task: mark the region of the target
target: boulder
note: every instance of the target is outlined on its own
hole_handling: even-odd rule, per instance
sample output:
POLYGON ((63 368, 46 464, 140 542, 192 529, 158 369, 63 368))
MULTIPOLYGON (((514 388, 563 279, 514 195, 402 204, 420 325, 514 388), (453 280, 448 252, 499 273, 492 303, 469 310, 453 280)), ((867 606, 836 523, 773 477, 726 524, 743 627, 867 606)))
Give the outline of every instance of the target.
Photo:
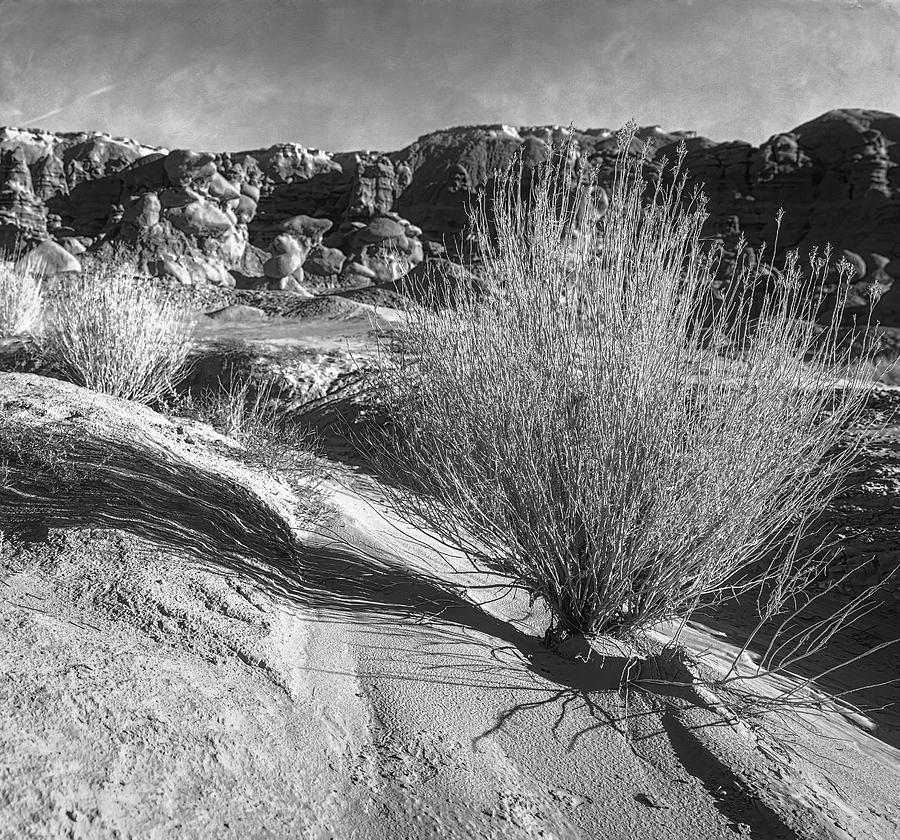
POLYGON ((170 208, 166 216, 173 226, 190 236, 221 237, 233 230, 235 222, 233 217, 212 203, 202 200, 198 200, 181 207, 170 208))
POLYGON ((78 259, 61 245, 51 239, 46 239, 17 262, 17 268, 47 277, 68 273, 77 273, 81 271, 81 265, 78 259))
POLYGON ((221 260, 214 258, 197 255, 184 255, 177 257, 169 255, 148 263, 148 269, 157 276, 170 278, 185 286, 212 286, 232 289, 235 285, 235 279, 221 260))
POLYGON ((248 246, 246 227, 237 226, 220 237, 204 242, 204 253, 216 255, 230 266, 237 266, 241 261, 242 257, 248 246))
POLYGON ((237 188, 224 177, 220 173, 216 172, 210 178, 207 187, 208 194, 212 197, 220 201, 227 201, 240 198, 241 194, 237 188))
POLYGON ((272 291, 286 291, 305 298, 311 298, 314 296, 302 285, 302 269, 299 270, 300 277, 290 275, 276 280, 274 279, 269 281, 267 288, 272 291))
POLYGON ((170 278, 185 286, 190 286, 194 285, 194 280, 188 268, 177 260, 172 258, 164 258, 154 263, 154 272, 157 276, 170 278))
POLYGON ((239 223, 244 224, 249 224, 256 215, 258 206, 257 201, 250 196, 245 194, 241 194, 233 211, 239 223))
POLYGON ((463 296, 473 295, 478 297, 486 293, 486 288, 478 276, 461 264, 445 259, 427 259, 389 287, 418 301, 452 306, 463 296))
POLYGON ((332 227, 332 223, 329 219, 321 218, 315 218, 302 214, 284 220, 279 226, 280 230, 293 236, 317 244, 332 227))
POLYGON ((854 281, 863 279, 866 276, 867 268, 865 260, 858 254, 845 249, 842 252, 843 257, 850 266, 853 271, 853 279, 854 281))
POLYGON ((405 238, 405 228, 401 223, 392 219, 385 217, 380 217, 375 219, 362 229, 358 231, 356 235, 360 241, 370 243, 382 242, 384 240, 405 238))
POLYGON ((80 239, 73 237, 65 237, 58 240, 60 245, 64 248, 71 254, 76 257, 86 252, 87 249, 85 245, 80 239))
POLYGON ((302 269, 303 261, 303 257, 300 253, 294 252, 288 253, 279 253, 275 254, 266 261, 263 267, 263 270, 266 277, 274 280, 279 280, 293 274, 298 270, 302 269))
POLYGON ((161 215, 162 207, 160 200, 156 193, 148 192, 133 200, 125 209, 122 220, 123 224, 130 224, 139 230, 145 230, 153 227, 159 223, 161 215))
POLYGON ((192 280, 192 285, 203 286, 212 286, 224 288, 234 288, 235 280, 223 262, 219 259, 193 255, 183 257, 182 261, 192 280))
POLYGON ((260 188, 257 186, 247 182, 242 182, 240 188, 240 193, 250 199, 256 204, 259 202, 261 193, 260 188))
POLYGON ((274 254, 292 254, 300 252, 304 252, 308 249, 299 239, 287 233, 283 233, 275 237, 270 245, 270 251, 274 254))
POLYGON ((190 188, 176 187, 163 189, 158 193, 158 197, 163 208, 168 209, 183 207, 198 201, 202 201, 203 197, 197 192, 190 188))
POLYGON ((163 162, 166 175, 173 186, 183 186, 199 183, 206 184, 217 171, 214 156, 208 153, 200 153, 178 148, 169 153, 163 162))
POLYGON ((389 276, 390 272, 382 272, 381 274, 371 267, 363 263, 353 260, 348 260, 344 265, 340 277, 341 283, 341 287, 347 289, 359 288, 375 284, 379 281, 379 276, 389 276))
POLYGON ((312 275, 323 277, 336 276, 340 274, 346 257, 341 250, 319 246, 311 251, 303 265, 304 271, 312 275))
POLYGON ((232 266, 232 273, 236 275, 240 278, 258 278, 264 276, 263 267, 269 256, 265 251, 249 243, 240 258, 232 266))

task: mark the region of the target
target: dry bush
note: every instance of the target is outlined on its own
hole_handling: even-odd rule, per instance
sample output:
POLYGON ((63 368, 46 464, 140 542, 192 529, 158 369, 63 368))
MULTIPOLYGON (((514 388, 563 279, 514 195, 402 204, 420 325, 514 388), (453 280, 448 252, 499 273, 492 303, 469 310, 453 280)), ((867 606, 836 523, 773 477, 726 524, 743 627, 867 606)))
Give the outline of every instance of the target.
POLYGON ((880 357, 864 359, 856 363, 859 368, 859 374, 871 380, 873 384, 887 386, 900 386, 900 366, 896 357, 878 356, 880 357))
POLYGON ((798 538, 841 486, 861 442, 852 432, 868 392, 862 376, 847 376, 848 347, 838 339, 839 301, 825 308, 822 287, 828 260, 814 252, 805 266, 792 254, 781 271, 740 272, 721 288, 714 281, 719 255, 700 240, 706 199, 688 191, 680 160, 648 190, 641 158, 620 157, 603 224, 580 228, 576 209, 591 201, 592 173, 575 174, 565 150, 529 174, 519 165, 498 176, 491 211, 473 213, 473 231, 483 258, 482 275, 491 292, 483 301, 463 295, 453 308, 412 308, 400 333, 385 338, 376 384, 392 423, 386 435, 371 441, 381 468, 394 482, 393 500, 401 514, 434 530, 449 544, 547 603, 553 618, 549 643, 574 633, 625 635, 664 619, 688 617, 699 607, 774 580, 799 588, 819 567, 794 551, 798 538))
POLYGON ((133 269, 121 258, 104 261, 84 261, 83 273, 62 281, 49 299, 44 338, 44 352, 49 363, 66 380, 102 393, 150 404, 167 393, 184 374, 194 325, 188 312, 178 300, 149 281, 135 276, 133 269))
POLYGON ((233 366, 218 381, 217 386, 201 400, 202 406, 201 412, 207 415, 208 422, 223 433, 242 441, 267 435, 276 432, 280 423, 280 415, 273 380, 258 380, 248 373, 237 373, 233 366))
POLYGON ((33 272, 16 268, 12 262, 5 260, 0 255, 0 339, 23 334, 33 334, 39 330, 43 306, 43 285, 41 277, 33 272))
POLYGON ((246 360, 236 351, 232 362, 225 367, 215 386, 195 395, 189 394, 175 400, 168 410, 169 415, 191 417, 207 424, 239 443, 242 460, 287 481, 298 494, 306 498, 311 510, 315 507, 319 519, 325 517, 324 496, 320 491, 321 467, 315 453, 316 446, 312 435, 294 427, 285 416, 279 404, 276 384, 271 380, 254 377, 246 368, 246 360))

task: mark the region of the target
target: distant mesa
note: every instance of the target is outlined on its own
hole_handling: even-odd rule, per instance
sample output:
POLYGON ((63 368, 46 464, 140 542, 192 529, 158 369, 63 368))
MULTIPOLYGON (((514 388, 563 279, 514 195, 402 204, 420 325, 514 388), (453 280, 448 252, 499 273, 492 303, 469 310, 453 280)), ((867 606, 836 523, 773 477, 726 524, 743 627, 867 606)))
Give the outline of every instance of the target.
MULTIPOLYGON (((143 270, 185 284, 246 285, 314 293, 398 281, 424 262, 434 259, 464 261, 468 209, 479 188, 520 151, 527 163, 545 159, 550 143, 569 140, 577 163, 597 167, 602 181, 611 175, 617 149, 617 132, 607 128, 576 129, 557 126, 514 126, 499 124, 451 128, 426 134, 401 150, 331 153, 293 143, 240 152, 169 150, 98 132, 53 133, 36 129, 0 128, 0 247, 22 254, 41 246, 32 262, 72 270, 80 255, 115 247, 132 249, 143 270)), ((638 129, 635 146, 650 140, 654 151, 648 169, 651 178, 665 156, 672 161, 678 142, 687 144, 686 166, 710 198, 706 236, 722 241, 727 253, 743 235, 752 252, 775 240, 777 210, 786 211, 778 236, 779 253, 832 243, 854 268, 859 287, 853 303, 867 306, 867 290, 879 290, 875 315, 882 323, 900 325, 900 290, 891 288, 900 268, 900 117, 879 111, 846 109, 831 111, 755 146, 741 141, 717 142, 688 131, 667 131, 655 125, 638 129)), ((585 224, 603 212, 605 196, 598 194, 593 208, 583 208, 585 224)))

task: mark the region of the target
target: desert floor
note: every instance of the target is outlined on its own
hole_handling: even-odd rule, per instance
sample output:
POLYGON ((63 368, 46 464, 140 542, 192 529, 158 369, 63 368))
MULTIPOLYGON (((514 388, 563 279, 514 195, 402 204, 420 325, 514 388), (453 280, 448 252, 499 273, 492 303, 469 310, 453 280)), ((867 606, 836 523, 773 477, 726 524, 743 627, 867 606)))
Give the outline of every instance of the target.
MULTIPOLYGON (((200 563, 140 541, 126 530, 53 530, 48 541, 14 546, 0 555, 0 836, 30 838, 599 838, 758 838, 891 838, 900 835, 900 718, 894 681, 900 676, 895 648, 889 648, 822 680, 816 688, 827 696, 877 682, 885 685, 847 695, 863 712, 833 700, 812 714, 733 715, 709 693, 668 686, 620 687, 621 663, 615 655, 585 662, 551 653, 540 642, 547 619, 521 597, 507 593, 427 535, 396 520, 379 485, 349 447, 325 435, 321 444, 325 490, 333 511, 325 534, 308 534, 287 586, 249 578, 215 555, 200 563)), ((251 317, 244 313, 203 324, 199 341, 210 356, 224 343, 268 360, 296 385, 298 402, 324 392, 339 374, 371 350, 373 326, 397 317, 392 311, 344 304, 293 319, 251 317)), ((872 444, 860 483, 832 512, 850 557, 877 555, 883 565, 897 560, 900 427, 890 427, 872 444)), ((797 681, 898 635, 897 597, 885 594, 873 611, 797 672, 797 681)), ((749 607, 691 623, 683 638, 713 668, 735 652, 749 623, 749 607)), ((763 696, 780 688, 763 680, 756 690, 763 696)))

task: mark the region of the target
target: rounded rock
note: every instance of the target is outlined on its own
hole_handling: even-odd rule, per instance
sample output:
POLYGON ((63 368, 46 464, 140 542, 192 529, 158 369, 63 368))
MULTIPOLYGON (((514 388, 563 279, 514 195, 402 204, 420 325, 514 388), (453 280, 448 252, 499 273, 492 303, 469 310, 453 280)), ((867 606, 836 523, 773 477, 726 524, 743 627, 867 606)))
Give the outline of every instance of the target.
POLYGON ((46 277, 64 273, 79 273, 83 269, 78 259, 61 245, 51 239, 46 239, 24 256, 17 264, 17 268, 46 277))
POLYGON ((399 239, 405 236, 405 230, 403 225, 399 222, 393 219, 386 217, 379 217, 372 221, 364 228, 357 233, 357 237, 362 241, 369 243, 374 243, 389 239, 399 239))
POLYGON ((171 183, 177 187, 192 182, 209 180, 217 171, 213 156, 207 153, 200 153, 182 149, 171 150, 163 162, 164 169, 171 183))
POLYGON ((864 259, 857 253, 847 250, 843 250, 842 253, 844 258, 853 269, 853 275, 852 280, 857 281, 863 279, 867 272, 867 267, 864 259))
POLYGON ((257 212, 257 201, 247 194, 241 194, 234 209, 235 216, 239 222, 247 224, 254 218, 257 212))
POLYGON ((340 249, 319 246, 310 253, 303 265, 305 271, 312 275, 324 277, 340 275, 346 256, 340 249))
POLYGON ((183 207, 174 208, 168 211, 167 218, 176 228, 189 235, 202 236, 221 237, 234 229, 233 216, 212 204, 202 201, 196 201, 183 207))
POLYGON ((263 266, 263 271, 266 277, 271 279, 278 280, 293 274, 298 269, 302 269, 302 257, 294 253, 280 253, 274 255, 267 260, 263 266))
POLYGON ((301 214, 284 220, 279 226, 281 231, 293 235, 313 240, 318 242, 332 227, 332 222, 328 219, 316 218, 301 214))
POLYGON ((223 176, 216 171, 211 177, 207 188, 210 196, 220 201, 229 201, 235 199, 239 199, 240 193, 237 188, 223 176))

